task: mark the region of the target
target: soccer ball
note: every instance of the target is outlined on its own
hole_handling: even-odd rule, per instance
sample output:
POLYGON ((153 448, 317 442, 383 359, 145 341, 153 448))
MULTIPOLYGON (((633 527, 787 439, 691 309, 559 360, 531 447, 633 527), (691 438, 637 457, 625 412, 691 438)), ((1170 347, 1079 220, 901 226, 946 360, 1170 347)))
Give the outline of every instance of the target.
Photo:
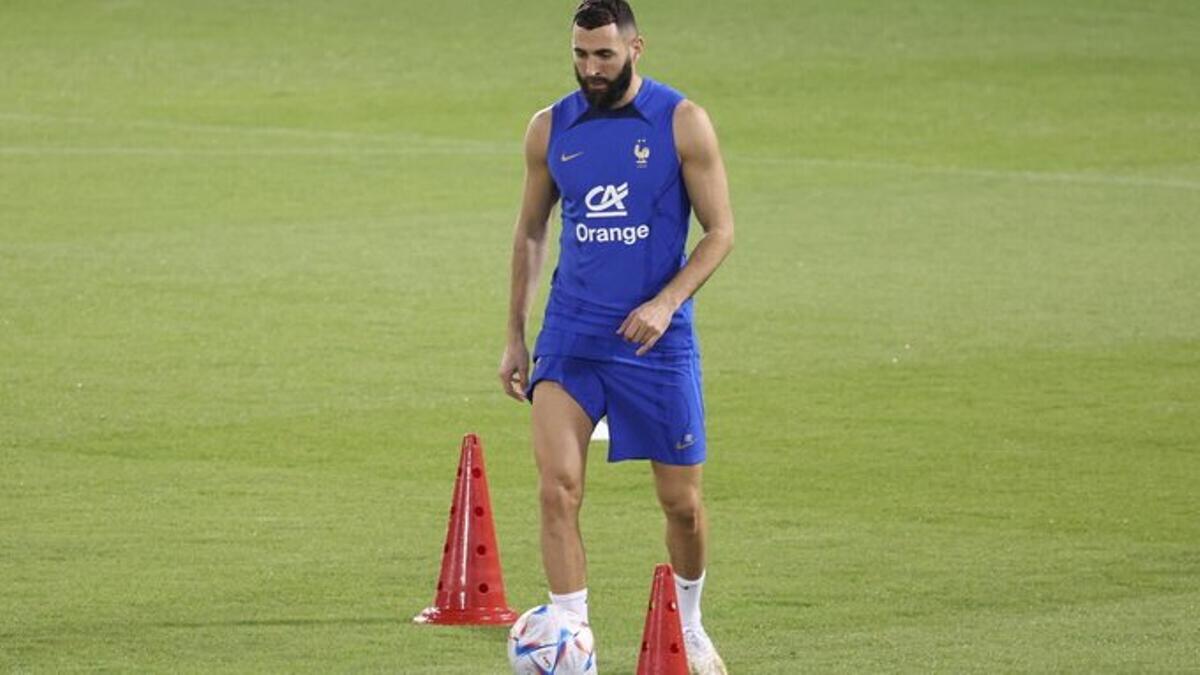
POLYGON ((511 628, 508 643, 508 656, 515 675, 593 675, 597 674, 593 635, 588 624, 576 614, 552 605, 542 605, 531 609, 520 616, 511 628))

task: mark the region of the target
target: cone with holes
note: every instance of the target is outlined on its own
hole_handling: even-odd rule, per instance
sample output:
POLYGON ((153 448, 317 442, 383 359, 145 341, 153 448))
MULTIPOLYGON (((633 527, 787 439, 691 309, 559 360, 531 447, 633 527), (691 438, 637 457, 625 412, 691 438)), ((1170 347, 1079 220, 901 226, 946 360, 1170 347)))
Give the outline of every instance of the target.
POLYGON ((688 667, 675 588, 673 568, 665 563, 656 565, 637 669, 637 675, 689 675, 688 667))
POLYGON ((482 444, 476 434, 466 434, 463 439, 439 578, 434 603, 415 617, 413 622, 448 625, 511 625, 518 617, 507 605, 486 477, 482 444))

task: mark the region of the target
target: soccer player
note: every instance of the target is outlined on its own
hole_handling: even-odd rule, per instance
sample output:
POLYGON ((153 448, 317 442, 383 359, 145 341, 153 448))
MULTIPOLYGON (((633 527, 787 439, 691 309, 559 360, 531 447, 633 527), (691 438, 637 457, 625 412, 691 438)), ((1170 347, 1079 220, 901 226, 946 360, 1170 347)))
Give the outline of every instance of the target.
POLYGON ((700 599, 706 568, 706 519, 701 493, 702 466, 707 452, 698 346, 693 327, 692 297, 732 250, 734 226, 725 172, 714 129, 704 110, 671 88, 636 72, 645 45, 626 0, 583 0, 573 17, 572 46, 578 89, 533 116, 526 133, 524 197, 515 227, 507 343, 498 372, 507 395, 532 402, 533 447, 540 478, 541 550, 552 602, 587 618, 585 555, 578 524, 590 436, 598 420, 607 415, 610 430, 609 461, 649 459, 658 497, 666 517, 666 544, 675 573, 687 654, 692 673, 725 673, 725 667, 701 624, 700 599), (543 327, 535 343, 532 373, 524 329, 546 252, 549 216, 560 201, 562 222, 560 262, 555 270, 543 327), (692 210, 705 233, 688 258, 684 252, 692 210))

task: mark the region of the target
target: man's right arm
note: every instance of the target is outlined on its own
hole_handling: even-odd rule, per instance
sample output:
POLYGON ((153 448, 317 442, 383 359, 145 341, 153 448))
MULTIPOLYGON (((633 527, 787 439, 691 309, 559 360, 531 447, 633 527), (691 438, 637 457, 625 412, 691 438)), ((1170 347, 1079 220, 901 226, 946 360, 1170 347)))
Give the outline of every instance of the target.
POLYGON ((524 392, 529 376, 529 354, 526 344, 525 327, 531 305, 535 296, 547 248, 548 219, 559 194, 548 169, 547 152, 551 126, 552 110, 547 108, 535 114, 529 124, 524 142, 525 176, 522 202, 514 233, 511 264, 511 278, 506 347, 499 367, 499 376, 506 394, 519 401, 525 400, 524 392))

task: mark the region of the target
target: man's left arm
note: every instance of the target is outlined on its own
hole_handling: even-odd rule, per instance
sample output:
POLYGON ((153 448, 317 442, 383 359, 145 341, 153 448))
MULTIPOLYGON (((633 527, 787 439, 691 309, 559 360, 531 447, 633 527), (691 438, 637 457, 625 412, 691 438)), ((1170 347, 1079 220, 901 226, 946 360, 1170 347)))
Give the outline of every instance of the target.
POLYGON ((650 350, 667 330, 672 316, 684 302, 698 291, 732 250, 734 238, 734 223, 726 174, 715 131, 707 114, 700 106, 685 100, 676 107, 673 120, 674 134, 683 177, 696 217, 705 233, 692 252, 687 263, 655 297, 632 311, 617 331, 627 340, 641 345, 637 352, 639 356, 650 350))

